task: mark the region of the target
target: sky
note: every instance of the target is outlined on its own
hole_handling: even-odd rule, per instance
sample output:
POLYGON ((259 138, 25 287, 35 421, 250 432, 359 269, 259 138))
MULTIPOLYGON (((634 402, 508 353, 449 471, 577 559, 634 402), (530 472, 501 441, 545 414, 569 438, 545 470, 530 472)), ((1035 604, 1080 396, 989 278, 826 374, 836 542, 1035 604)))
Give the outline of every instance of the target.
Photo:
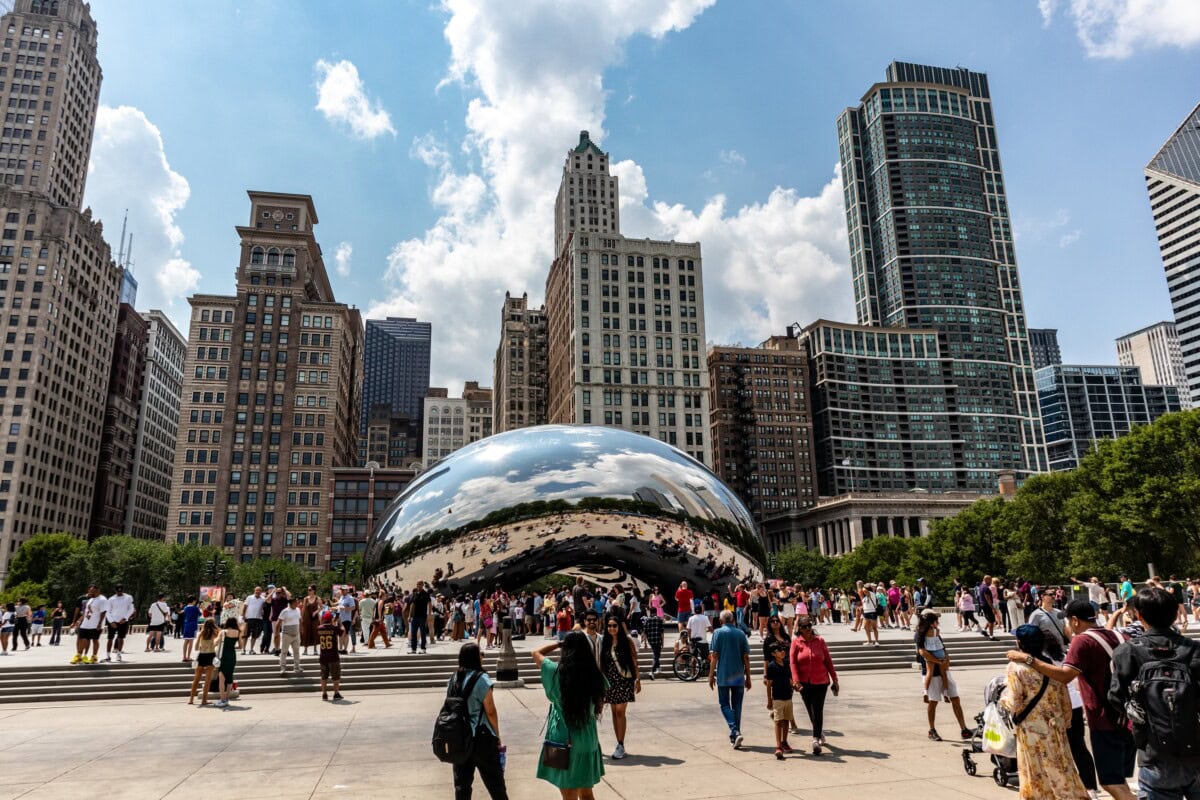
POLYGON ((320 221, 316 230, 337 300, 362 308, 365 317, 412 316, 433 322, 432 383, 457 390, 466 379, 490 385, 505 291, 541 302, 553 247, 553 205, 565 156, 583 128, 609 153, 620 180, 621 233, 702 243, 709 342, 754 344, 794 323, 824 318, 854 321, 834 121, 898 60, 983 71, 989 74, 1028 324, 1058 329, 1065 362, 1115 364, 1115 337, 1172 316, 1141 170, 1200 99, 1200 3, 1190 0, 988 0, 973 2, 670 0, 363 0, 353 3, 208 0, 189 4, 93 0, 104 78, 86 196, 114 244, 128 208, 139 309, 163 308, 186 334, 191 293, 232 294, 239 252, 235 226, 249 223, 248 189, 312 194, 320 221))

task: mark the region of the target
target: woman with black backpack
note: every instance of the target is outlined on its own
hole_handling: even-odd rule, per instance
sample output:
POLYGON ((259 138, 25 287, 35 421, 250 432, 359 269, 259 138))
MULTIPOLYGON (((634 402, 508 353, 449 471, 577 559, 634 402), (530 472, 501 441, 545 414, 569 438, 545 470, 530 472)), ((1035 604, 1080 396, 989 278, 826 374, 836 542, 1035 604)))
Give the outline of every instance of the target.
POLYGON ((467 642, 460 648, 457 671, 451 675, 447 685, 447 692, 466 696, 467 705, 466 710, 475 737, 469 755, 463 763, 453 765, 455 800, 470 800, 475 771, 477 770, 492 800, 504 800, 508 798, 501 755, 501 745, 498 716, 493 694, 493 681, 483 668, 480 648, 476 642, 467 642))

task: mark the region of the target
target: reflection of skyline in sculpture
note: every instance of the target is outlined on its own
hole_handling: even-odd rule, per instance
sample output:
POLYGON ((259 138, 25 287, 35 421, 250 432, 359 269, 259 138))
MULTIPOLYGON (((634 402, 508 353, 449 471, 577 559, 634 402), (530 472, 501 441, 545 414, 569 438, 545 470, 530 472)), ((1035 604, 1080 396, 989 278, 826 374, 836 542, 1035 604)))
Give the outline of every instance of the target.
POLYGON ((765 550, 747 511, 729 489, 703 465, 663 442, 625 431, 589 426, 543 426, 501 433, 459 450, 415 482, 392 503, 367 547, 365 569, 376 578, 406 585, 440 576, 455 590, 492 588, 496 581, 511 589, 549 572, 590 567, 590 572, 620 572, 666 588, 684 579, 698 584, 761 575, 765 550))

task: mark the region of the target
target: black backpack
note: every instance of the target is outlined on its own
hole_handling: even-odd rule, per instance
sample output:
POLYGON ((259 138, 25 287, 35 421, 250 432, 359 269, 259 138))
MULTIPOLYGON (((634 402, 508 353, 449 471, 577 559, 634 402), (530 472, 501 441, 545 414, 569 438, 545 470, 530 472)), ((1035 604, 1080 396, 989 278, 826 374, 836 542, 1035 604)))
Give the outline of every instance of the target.
POLYGON ((432 748, 436 757, 443 762, 455 765, 461 765, 468 761, 472 754, 475 736, 475 730, 471 723, 468 705, 470 696, 483 673, 477 671, 464 685, 452 683, 447 690, 447 696, 435 721, 432 739, 432 748))
POLYGON ((1200 757, 1200 692, 1191 669, 1196 646, 1188 641, 1169 648, 1155 647, 1143 638, 1131 643, 1140 665, 1137 676, 1130 684, 1126 711, 1134 724, 1134 735, 1137 746, 1152 756, 1174 758, 1200 757))

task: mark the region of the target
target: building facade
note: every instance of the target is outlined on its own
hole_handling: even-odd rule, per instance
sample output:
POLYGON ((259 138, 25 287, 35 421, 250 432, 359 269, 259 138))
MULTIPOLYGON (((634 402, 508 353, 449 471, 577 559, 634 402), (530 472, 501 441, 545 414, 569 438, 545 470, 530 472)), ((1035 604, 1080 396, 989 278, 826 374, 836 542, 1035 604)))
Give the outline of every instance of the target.
POLYGON ((548 414, 550 423, 606 424, 656 438, 677 447, 706 464, 711 464, 708 370, 702 354, 705 343, 703 280, 700 243, 627 239, 620 235, 618 178, 610 173, 609 158, 583 131, 578 145, 567 153, 556 203, 555 236, 556 256, 546 283, 546 313, 548 336, 548 414))
POLYGON ((1057 329, 1036 329, 1030 328, 1028 332, 1033 368, 1036 370, 1048 366, 1062 363, 1062 357, 1057 335, 1057 329))
POLYGON ((383 320, 367 320, 364 356, 363 407, 361 411, 360 434, 366 436, 371 409, 378 405, 386 405, 396 413, 415 421, 419 430, 424 398, 429 388, 430 375, 431 323, 419 321, 413 318, 390 317, 383 320))
POLYGON ((0 95, 11 113, 0 135, 0 291, 5 300, 0 329, 6 343, 0 373, 0 433, 4 454, 0 462, 0 582, 6 578, 8 561, 19 544, 36 532, 65 532, 85 538, 89 531, 119 304, 121 273, 103 236, 103 227, 81 208, 102 76, 97 57, 97 30, 87 5, 79 0, 15 0, 12 11, 0 17, 5 33, 0 59, 13 75, 21 69, 23 77, 0 84, 0 95))
POLYGON ((1140 369, 1142 380, 1149 385, 1174 386, 1179 388, 1181 407, 1186 410, 1192 408, 1176 326, 1174 322, 1164 321, 1118 338, 1116 344, 1118 363, 1122 366, 1135 366, 1140 369))
MULTIPOLYGON (((389 504, 418 474, 418 470, 363 467, 341 467, 333 469, 333 491, 329 493, 327 516, 329 523, 329 570, 341 569, 346 558, 357 555, 360 559, 370 535, 389 504)), ((358 577, 348 573, 345 582, 354 583, 358 577)))
POLYGON ((870 87, 859 106, 845 110, 837 123, 857 317, 860 325, 936 331, 943 372, 941 383, 956 387, 955 405, 936 412, 944 418, 934 423, 953 429, 960 448, 954 467, 957 488, 970 489, 977 484, 995 485, 996 473, 1011 470, 1022 476, 1046 470, 1046 455, 987 75, 975 72, 895 62, 888 67, 885 81, 870 87))
POLYGON ((1189 405, 1200 405, 1200 104, 1198 104, 1148 164, 1144 171, 1150 203, 1172 303, 1184 372, 1183 391, 1189 395, 1189 405))
POLYGON ((133 479, 137 432, 148 338, 148 324, 130 304, 120 304, 117 327, 108 379, 108 389, 88 539, 124 533, 133 479))
POLYGON ((377 404, 370 409, 366 436, 360 439, 359 463, 364 466, 372 462, 382 468, 410 468, 415 464, 421 464, 422 432, 416 419, 395 411, 388 404, 377 404))
POLYGON ((546 424, 548 420, 546 400, 547 366, 547 332, 545 308, 529 309, 527 293, 515 298, 506 292, 501 315, 501 335, 494 362, 494 398, 493 431, 498 433, 523 427, 546 424))
POLYGON ((166 533, 171 496, 173 466, 178 435, 180 403, 187 348, 187 342, 161 310, 152 310, 143 315, 147 326, 147 339, 137 421, 137 426, 124 526, 124 534, 143 539, 163 539, 166 533))
POLYGON ((807 342, 790 335, 771 337, 758 348, 712 347, 707 354, 711 400, 711 441, 713 452, 713 469, 732 490, 736 491, 759 524, 768 516, 813 505, 817 495, 812 412, 808 390, 809 376, 807 342))
POLYGON ((363 332, 360 312, 335 300, 313 227, 319 222, 310 196, 250 191, 250 224, 237 227, 240 243, 235 296, 194 295, 181 406, 181 430, 175 455, 168 539, 213 544, 243 561, 269 555, 324 570, 329 549, 324 524, 332 468, 356 465, 362 382, 363 332))
POLYGON ((423 435, 424 441, 424 465, 427 469, 463 446, 492 435, 493 391, 489 388, 480 388, 477 381, 467 381, 460 398, 449 398, 447 390, 440 387, 432 387, 424 403, 423 435))
POLYGON ((1037 379, 1051 470, 1066 470, 1075 468, 1083 457, 1101 440, 1115 438, 1127 433, 1136 425, 1146 425, 1165 414, 1181 410, 1178 387, 1172 386, 1144 385, 1138 366, 1119 366, 1054 365, 1037 371, 1037 379))

